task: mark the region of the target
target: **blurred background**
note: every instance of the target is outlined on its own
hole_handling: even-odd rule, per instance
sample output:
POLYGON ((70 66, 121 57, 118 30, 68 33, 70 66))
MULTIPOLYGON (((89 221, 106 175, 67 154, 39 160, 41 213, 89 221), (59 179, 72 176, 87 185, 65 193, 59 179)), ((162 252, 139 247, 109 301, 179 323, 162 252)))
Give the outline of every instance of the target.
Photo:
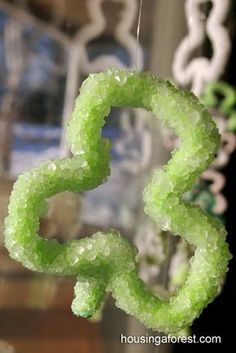
MULTIPOLYGON (((65 137, 65 126, 71 114, 81 83, 89 73, 103 70, 109 67, 124 67, 141 70, 148 70, 173 82, 178 86, 193 91, 209 109, 218 125, 222 138, 221 147, 214 163, 197 182, 193 189, 184 195, 185 199, 198 205, 224 223, 229 233, 228 240, 233 254, 235 249, 235 229, 234 204, 235 200, 236 94, 235 57, 236 27, 236 2, 228 0, 145 0, 140 8, 140 0, 0 0, 0 353, 78 353, 111 353, 194 352, 202 348, 206 351, 222 352, 233 342, 232 325, 228 322, 232 314, 235 270, 232 259, 229 273, 218 297, 187 330, 186 334, 222 336, 222 343, 218 345, 164 345, 157 347, 147 345, 120 344, 120 334, 133 335, 153 334, 133 318, 116 308, 112 298, 108 297, 104 307, 90 320, 75 317, 70 310, 75 280, 71 278, 60 278, 30 272, 14 261, 10 259, 3 245, 4 225, 10 193, 15 180, 20 173, 38 165, 42 160, 70 156, 65 137)), ((163 128, 149 113, 139 109, 121 109, 113 108, 101 133, 112 140, 112 173, 107 183, 92 191, 80 194, 66 193, 59 194, 48 200, 50 206, 48 214, 40 219, 40 235, 50 238, 56 238, 61 242, 91 235, 97 231, 111 227, 117 229, 139 248, 138 260, 140 275, 153 292, 165 298, 171 296, 184 281, 188 271, 190 258, 194 251, 188 244, 166 232, 161 232, 143 212, 142 191, 153 169, 164 165, 170 157, 170 153, 178 144, 178 140, 172 131, 163 128)))

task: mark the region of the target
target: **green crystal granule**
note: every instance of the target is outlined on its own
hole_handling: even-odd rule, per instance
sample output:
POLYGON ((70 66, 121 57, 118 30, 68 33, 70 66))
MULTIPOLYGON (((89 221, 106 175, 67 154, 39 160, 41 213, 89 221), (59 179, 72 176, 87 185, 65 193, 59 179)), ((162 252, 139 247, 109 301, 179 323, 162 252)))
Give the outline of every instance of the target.
POLYGON ((11 256, 28 268, 35 271, 66 276, 76 276, 75 297, 71 305, 74 314, 89 318, 98 310, 108 291, 115 298, 117 306, 137 318, 149 328, 168 333, 174 333, 191 324, 195 318, 199 316, 204 307, 213 300, 227 268, 230 255, 225 239, 226 231, 219 222, 202 211, 198 206, 194 206, 183 200, 182 195, 191 188, 204 170, 210 165, 219 146, 220 139, 218 131, 210 115, 193 94, 177 89, 171 83, 150 74, 116 69, 111 69, 103 73, 92 74, 84 81, 71 118, 67 128, 67 140, 73 154, 72 158, 59 159, 45 162, 28 172, 22 173, 15 184, 10 198, 9 213, 5 223, 5 244, 11 256), (168 230, 174 235, 179 235, 195 247, 195 253, 191 260, 190 268, 185 282, 169 300, 162 300, 150 292, 138 275, 136 259, 137 250, 124 238, 115 231, 99 232, 92 236, 59 244, 56 240, 42 239, 38 234, 40 215, 45 207, 45 199, 64 191, 79 192, 95 188, 105 181, 110 172, 109 161, 110 141, 101 137, 101 130, 112 106, 119 107, 140 107, 152 112, 168 127, 173 128, 181 140, 181 145, 173 154, 167 165, 154 173, 144 191, 145 211, 162 230, 168 230))

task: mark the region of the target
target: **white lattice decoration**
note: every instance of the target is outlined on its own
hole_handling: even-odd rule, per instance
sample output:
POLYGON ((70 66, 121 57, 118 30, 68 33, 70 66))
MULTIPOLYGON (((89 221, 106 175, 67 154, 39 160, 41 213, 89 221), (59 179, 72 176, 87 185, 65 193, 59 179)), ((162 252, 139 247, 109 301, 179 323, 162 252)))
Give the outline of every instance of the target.
POLYGON ((173 62, 173 70, 174 76, 177 82, 184 86, 190 85, 192 90, 196 95, 200 96, 206 83, 216 81, 224 71, 225 67, 227 63, 231 45, 228 32, 223 24, 228 14, 230 6, 230 0, 211 0, 212 4, 212 8, 208 18, 206 18, 204 13, 200 10, 200 5, 209 2, 209 0, 186 0, 185 9, 188 31, 187 35, 182 41, 177 49, 173 62), (210 41, 211 41, 213 53, 210 59, 203 57, 191 58, 197 49, 201 48, 207 35, 210 41))
MULTIPOLYGON (((208 17, 201 11, 200 6, 210 2, 207 0, 186 0, 185 5, 185 10, 188 30, 187 34, 180 44, 176 51, 173 62, 173 73, 177 83, 183 86, 190 86, 192 91, 199 96, 203 93, 203 89, 207 83, 217 81, 225 69, 228 59, 231 47, 229 35, 227 29, 223 26, 228 14, 230 6, 230 0, 211 0, 212 8, 208 17), (212 45, 212 57, 209 59, 205 57, 193 57, 197 48, 201 48, 206 38, 208 37, 212 45)), ((202 178, 211 182, 210 190, 214 193, 216 200, 216 205, 214 209, 215 214, 220 214, 224 212, 227 206, 227 202, 221 192, 225 184, 225 178, 218 170, 226 165, 236 145, 235 135, 231 133, 226 132, 226 123, 222 117, 214 117, 217 123, 222 137, 222 146, 216 159, 212 167, 203 173, 202 178)), ((166 147, 171 151, 178 143, 177 138, 170 132, 165 129, 164 134, 166 147)))

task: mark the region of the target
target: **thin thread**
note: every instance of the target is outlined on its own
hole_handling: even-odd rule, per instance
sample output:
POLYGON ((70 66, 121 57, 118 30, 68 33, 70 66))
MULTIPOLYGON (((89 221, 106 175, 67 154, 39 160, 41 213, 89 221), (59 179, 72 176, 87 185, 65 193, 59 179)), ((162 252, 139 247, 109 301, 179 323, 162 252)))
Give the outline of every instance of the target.
POLYGON ((139 46, 140 32, 141 24, 142 10, 143 0, 140 0, 139 5, 138 21, 137 25, 136 38, 136 43, 135 60, 135 67, 137 71, 138 69, 138 58, 139 46))

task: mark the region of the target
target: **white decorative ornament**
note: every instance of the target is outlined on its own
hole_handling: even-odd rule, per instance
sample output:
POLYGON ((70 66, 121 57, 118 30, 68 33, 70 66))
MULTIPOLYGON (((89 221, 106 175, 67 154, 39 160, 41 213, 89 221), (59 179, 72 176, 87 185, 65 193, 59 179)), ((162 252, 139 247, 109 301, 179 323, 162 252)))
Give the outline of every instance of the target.
MULTIPOLYGON (((187 23, 188 33, 182 41, 176 51, 173 62, 173 72, 176 82, 182 86, 189 86, 197 96, 201 96, 206 85, 211 82, 217 81, 225 69, 228 59, 231 47, 229 35, 227 30, 224 25, 231 4, 230 0, 211 0, 212 8, 208 17, 201 11, 200 6, 210 2, 207 0, 186 0, 185 5, 185 10, 187 23), (207 36, 212 44, 212 58, 200 57, 196 57, 192 58, 196 50, 202 46, 207 36)), ((222 139, 222 146, 212 167, 203 173, 202 178, 211 182, 210 190, 215 194, 216 204, 213 210, 216 214, 221 214, 226 210, 227 202, 221 192, 225 184, 225 177, 217 170, 225 166, 229 160, 231 154, 235 148, 236 144, 236 139, 234 134, 226 132, 226 121, 220 117, 216 116, 215 119, 221 133, 222 139)), ((177 146, 178 141, 174 134, 170 131, 165 129, 163 133, 166 147, 171 150, 177 146)))
POLYGON ((209 82, 216 81, 224 71, 225 67, 227 63, 231 45, 228 33, 226 29, 223 25, 229 11, 230 4, 230 0, 211 0, 212 4, 212 8, 209 17, 205 19, 205 16, 200 9, 200 5, 209 2, 209 0, 186 0, 185 9, 188 31, 188 33, 179 46, 175 54, 173 62, 173 71, 176 81, 181 85, 186 86, 190 85, 192 90, 196 95, 200 96, 205 85, 209 82), (212 45, 213 54, 210 59, 203 57, 191 58, 195 50, 199 48, 204 42, 207 35, 210 40, 212 45))

